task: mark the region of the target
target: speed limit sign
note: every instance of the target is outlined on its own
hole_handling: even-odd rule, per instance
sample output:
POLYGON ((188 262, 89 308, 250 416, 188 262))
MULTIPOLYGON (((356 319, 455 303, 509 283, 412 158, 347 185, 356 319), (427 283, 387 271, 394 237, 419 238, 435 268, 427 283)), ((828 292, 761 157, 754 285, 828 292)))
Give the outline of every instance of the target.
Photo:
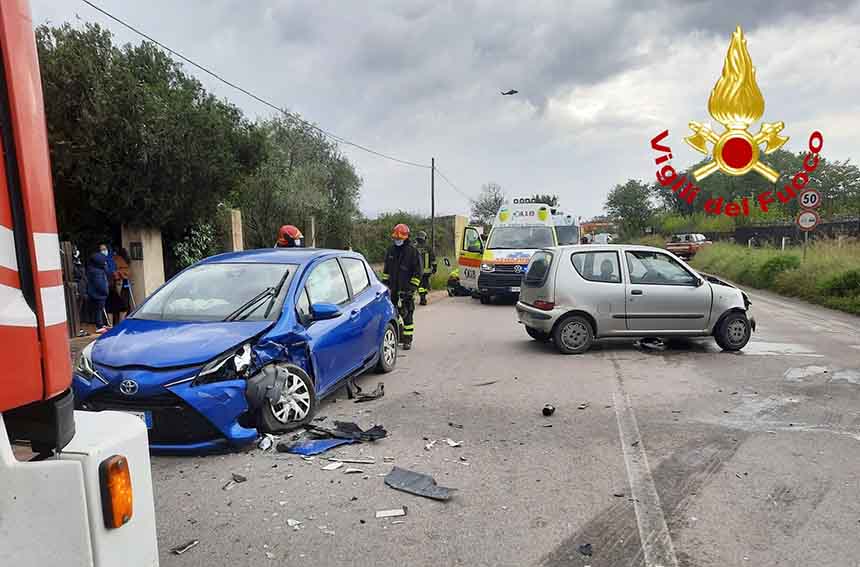
POLYGON ((802 208, 811 209, 817 208, 821 204, 822 200, 820 192, 814 189, 808 189, 801 192, 798 197, 798 202, 802 208))
POLYGON ((820 222, 820 218, 817 212, 812 210, 803 210, 798 215, 795 222, 801 231, 810 231, 820 222))

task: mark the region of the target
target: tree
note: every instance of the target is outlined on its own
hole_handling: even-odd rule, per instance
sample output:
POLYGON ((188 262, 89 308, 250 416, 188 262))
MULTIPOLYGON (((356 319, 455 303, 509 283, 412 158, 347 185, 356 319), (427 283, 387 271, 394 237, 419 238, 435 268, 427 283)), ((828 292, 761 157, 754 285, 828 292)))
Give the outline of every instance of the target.
POLYGON ((110 33, 95 24, 76 29, 68 24, 58 27, 38 27, 36 35, 42 78, 58 220, 61 233, 85 248, 96 240, 116 233, 122 223, 161 227, 168 254, 173 243, 188 235, 189 227, 211 220, 217 207, 258 164, 263 156, 263 141, 255 126, 246 120, 238 108, 209 94, 196 79, 184 73, 180 65, 151 43, 115 47, 110 33))
POLYGON ((537 202, 549 205, 551 207, 557 207, 559 199, 558 195, 552 194, 536 194, 531 197, 536 202, 537 202))
POLYGON ((608 194, 604 208, 615 221, 620 230, 622 237, 636 237, 641 235, 652 219, 654 208, 651 202, 652 190, 650 186, 639 180, 630 179, 623 185, 618 185, 608 194))
POLYGON ((495 217, 504 202, 504 194, 501 186, 495 183, 491 182, 482 186, 480 195, 472 204, 471 214, 474 222, 486 225, 495 217))

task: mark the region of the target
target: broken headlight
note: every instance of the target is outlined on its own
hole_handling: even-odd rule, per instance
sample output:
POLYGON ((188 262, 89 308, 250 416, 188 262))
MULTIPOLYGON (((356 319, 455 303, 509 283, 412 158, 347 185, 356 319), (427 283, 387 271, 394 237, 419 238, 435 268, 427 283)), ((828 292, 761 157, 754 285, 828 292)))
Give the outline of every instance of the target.
POLYGON ((240 378, 247 378, 252 362, 252 350, 250 344, 246 343, 235 349, 227 352, 212 360, 203 367, 195 378, 194 384, 202 384, 235 379, 240 378))
POLYGON ((94 377, 104 382, 104 380, 95 368, 92 361, 92 351, 95 343, 91 342, 83 348, 79 356, 74 369, 77 374, 88 381, 91 381, 94 377))

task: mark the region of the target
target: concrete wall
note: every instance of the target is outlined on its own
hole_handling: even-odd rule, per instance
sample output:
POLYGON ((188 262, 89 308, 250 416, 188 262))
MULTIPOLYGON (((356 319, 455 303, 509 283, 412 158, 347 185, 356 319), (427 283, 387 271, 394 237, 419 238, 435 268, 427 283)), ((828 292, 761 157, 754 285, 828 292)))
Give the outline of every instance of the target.
POLYGON ((139 304, 159 287, 165 280, 163 252, 161 234, 160 230, 156 228, 146 228, 122 226, 122 237, 123 247, 131 254, 130 273, 135 302, 139 304))

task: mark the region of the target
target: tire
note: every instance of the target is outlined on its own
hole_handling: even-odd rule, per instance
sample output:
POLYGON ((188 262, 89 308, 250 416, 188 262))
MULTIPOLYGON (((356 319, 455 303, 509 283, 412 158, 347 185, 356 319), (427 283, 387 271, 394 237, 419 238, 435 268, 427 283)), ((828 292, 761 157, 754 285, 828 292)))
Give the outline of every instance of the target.
POLYGON ((379 349, 379 360, 376 366, 376 372, 382 374, 389 373, 394 370, 396 365, 398 345, 398 340, 397 329, 393 323, 388 323, 385 328, 379 349))
POLYGON ((739 351, 747 344, 751 336, 751 324, 745 313, 737 312, 732 312, 722 319, 715 330, 714 337, 718 345, 722 350, 729 351, 739 351))
POLYGON ((554 342, 560 353, 565 354, 581 354, 588 350, 592 344, 594 339, 594 333, 589 321, 583 317, 578 315, 570 315, 565 317, 557 323, 553 331, 552 337, 554 342))
POLYGON ((317 409, 317 402, 313 382, 306 372, 297 366, 287 364, 280 367, 287 371, 287 379, 281 399, 278 403, 274 404, 267 400, 263 402, 260 412, 260 420, 261 428, 264 433, 280 434, 300 427, 311 421, 317 409), (292 388, 298 388, 291 397, 287 391, 292 388), (289 401, 295 402, 295 406, 283 408, 285 403, 289 406, 289 401), (300 411, 304 409, 304 415, 300 411))
POLYGON ((539 330, 529 326, 525 326, 526 331, 529 336, 535 340, 541 342, 545 342, 549 341, 551 337, 551 333, 545 332, 539 330))

